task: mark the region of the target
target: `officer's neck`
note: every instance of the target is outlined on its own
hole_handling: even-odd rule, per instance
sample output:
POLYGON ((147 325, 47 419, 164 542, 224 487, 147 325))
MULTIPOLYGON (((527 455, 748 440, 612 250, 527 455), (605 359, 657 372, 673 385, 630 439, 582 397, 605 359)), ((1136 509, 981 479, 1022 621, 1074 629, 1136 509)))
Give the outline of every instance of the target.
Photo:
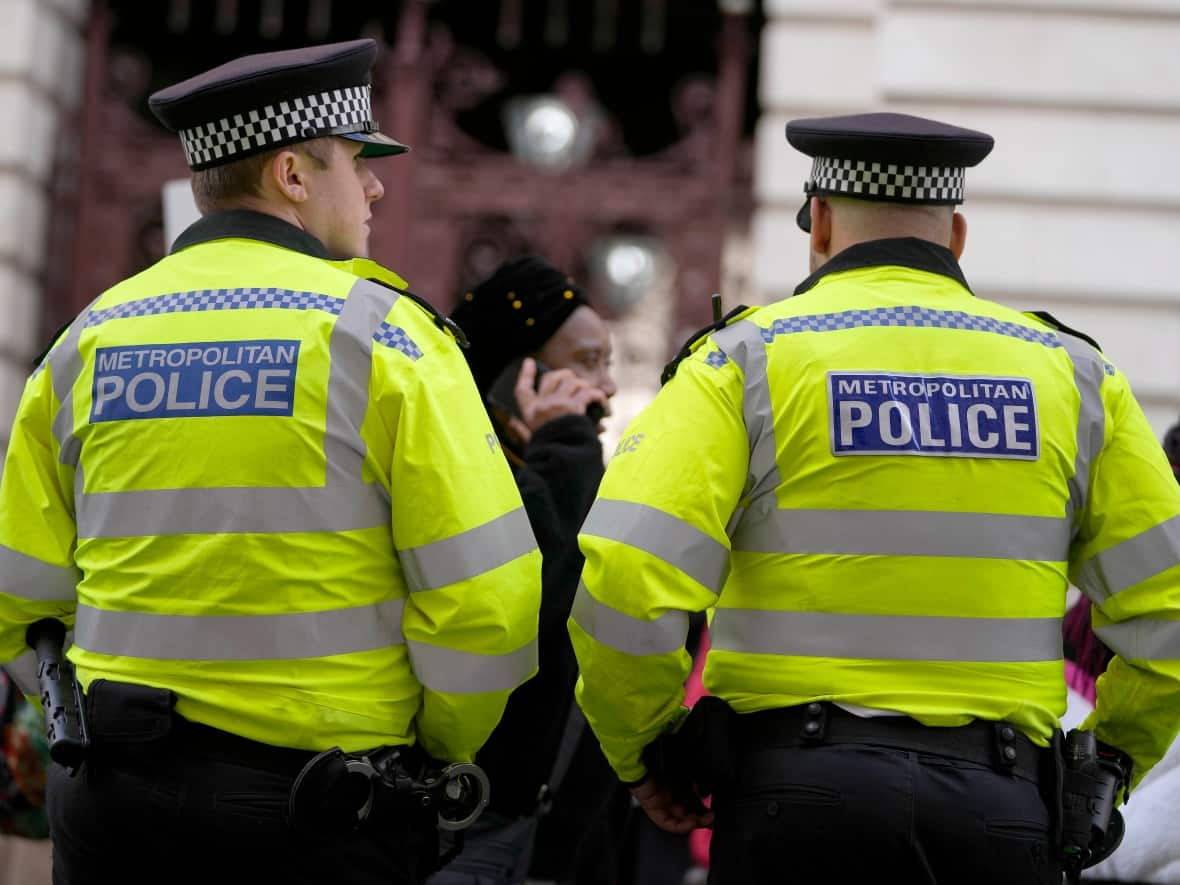
POLYGON ((878 231, 842 231, 834 226, 830 237, 818 244, 813 237, 810 255, 810 271, 814 273, 838 255, 853 247, 884 240, 905 239, 916 239, 949 249, 957 260, 961 253, 954 250, 949 231, 945 237, 931 234, 927 231, 920 231, 901 229, 890 229, 878 231))
POLYGON ((233 201, 233 205, 218 207, 225 209, 238 209, 273 216, 303 231, 310 233, 293 205, 288 204, 284 205, 260 196, 246 195, 233 201))

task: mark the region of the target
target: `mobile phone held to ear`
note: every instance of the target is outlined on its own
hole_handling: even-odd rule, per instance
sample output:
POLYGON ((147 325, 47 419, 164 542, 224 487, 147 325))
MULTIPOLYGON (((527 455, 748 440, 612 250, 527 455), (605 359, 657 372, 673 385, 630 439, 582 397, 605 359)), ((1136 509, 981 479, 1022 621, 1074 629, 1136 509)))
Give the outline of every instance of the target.
MULTIPOLYGON (((501 372, 489 388, 487 394, 489 403, 519 419, 523 418, 515 397, 515 388, 525 357, 512 360, 501 372)), ((605 411, 601 403, 593 402, 587 407, 586 416, 597 425, 605 416, 605 411)), ((538 390, 541 379, 550 368, 534 358, 536 366, 536 375, 534 381, 534 390, 538 390)))
MULTIPOLYGON (((487 394, 487 398, 490 404, 519 419, 522 417, 515 395, 515 388, 525 357, 512 360, 500 373, 489 388, 487 394)), ((534 382, 534 390, 538 389, 542 377, 548 368, 536 360, 536 374, 534 382)))

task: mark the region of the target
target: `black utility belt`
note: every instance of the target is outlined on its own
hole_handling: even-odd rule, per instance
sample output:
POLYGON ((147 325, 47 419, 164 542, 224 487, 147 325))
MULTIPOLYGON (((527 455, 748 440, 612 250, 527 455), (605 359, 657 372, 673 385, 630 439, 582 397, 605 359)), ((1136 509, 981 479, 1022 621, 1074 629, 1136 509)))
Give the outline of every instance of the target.
POLYGON ((466 763, 443 765, 415 746, 382 746, 366 752, 346 753, 337 747, 318 753, 266 744, 185 719, 175 712, 176 694, 166 689, 99 679, 91 682, 85 698, 92 744, 89 757, 100 764, 139 765, 169 756, 218 761, 277 774, 292 779, 287 815, 289 824, 319 832, 349 832, 367 823, 404 825, 425 831, 440 829, 457 832, 467 829, 482 813, 491 794, 487 777, 477 765, 466 763))
POLYGON ((953 758, 980 764, 1038 783, 1044 774, 1048 751, 1037 746, 1010 723, 977 720, 967 725, 955 727, 927 726, 907 716, 860 717, 829 702, 813 702, 806 705, 763 711, 735 716, 736 747, 745 752, 767 749, 843 744, 860 744, 953 758))
POLYGON ((85 702, 93 744, 92 756, 110 761, 125 757, 139 760, 141 752, 152 751, 205 758, 240 765, 294 778, 316 754, 311 751, 269 745, 186 719, 175 712, 176 695, 169 690, 135 684, 96 679, 88 687, 85 702))

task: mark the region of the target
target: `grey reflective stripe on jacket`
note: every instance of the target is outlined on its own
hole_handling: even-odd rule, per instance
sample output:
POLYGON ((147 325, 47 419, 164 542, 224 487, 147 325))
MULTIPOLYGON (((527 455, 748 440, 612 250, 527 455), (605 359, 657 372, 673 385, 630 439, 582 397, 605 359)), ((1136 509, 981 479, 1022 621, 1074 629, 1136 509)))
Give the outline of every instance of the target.
POLYGON ((446 694, 470 694, 500 691, 511 691, 527 679, 537 669, 538 655, 537 639, 533 638, 525 645, 512 652, 496 655, 472 653, 416 641, 407 642, 412 665, 417 679, 427 689, 446 694))
POLYGON ((885 660, 980 662, 1036 662, 1062 659, 1062 618, 989 618, 845 614, 718 607, 710 628, 711 647, 719 650, 756 654, 885 660))
POLYGON ((1174 620, 1138 617, 1124 622, 1094 628, 1095 634, 1117 655, 1125 660, 1180 661, 1180 622, 1174 620))
POLYGON ((79 347, 79 339, 87 324, 95 302, 91 302, 75 319, 64 336, 35 371, 34 376, 52 363, 51 376, 54 395, 61 404, 52 422, 52 431, 59 444, 59 462, 75 468, 75 495, 81 491, 81 472, 79 468, 80 442, 73 432, 74 411, 73 406, 73 389, 82 369, 82 357, 79 347))
POLYGON ((727 528, 731 538, 736 540, 735 532, 748 519, 755 519, 775 508, 774 491, 783 483, 777 460, 777 446, 767 372, 768 363, 767 344, 761 328, 749 320, 741 320, 713 335, 711 340, 736 363, 743 373, 743 421, 748 435, 750 452, 746 484, 743 493, 744 510, 734 514, 727 528))
POLYGON ((1106 364, 1099 354, 1090 344, 1071 334, 1059 330, 1057 334, 1073 365, 1074 379, 1079 396, 1079 406, 1074 473, 1069 482, 1069 498, 1067 514, 1073 523, 1071 537, 1076 535, 1080 527, 1080 521, 1087 508, 1092 466, 1104 447, 1105 411, 1101 396, 1101 388, 1106 370, 1106 364))
POLYGON ((67 567, 55 566, 0 544, 0 592, 24 599, 38 601, 73 601, 76 597, 76 587, 81 578, 79 570, 72 565, 67 567))
POLYGON ((1114 595, 1153 577, 1180 563, 1180 516, 1177 516, 1101 552, 1084 561, 1079 568, 1078 583, 1091 601, 1101 605, 1114 595))
POLYGON ((411 592, 418 592, 439 588, 478 576, 537 549, 532 529, 525 510, 521 507, 480 526, 432 543, 397 551, 411 592))
POLYGON ((155 614, 98 609, 79 604, 74 629, 76 644, 90 652, 106 655, 168 660, 223 661, 289 660, 332 656, 380 649, 404 643, 401 624, 404 600, 396 599, 373 604, 325 611, 248 615, 197 615, 155 614))
POLYGON ((653 620, 638 619, 597 601, 580 581, 571 612, 573 619, 578 626, 597 641, 618 651, 635 656, 659 655, 684 649, 689 627, 688 614, 682 611, 668 611, 653 620))
POLYGON ((390 521, 389 495, 379 484, 362 480, 365 446, 359 432, 368 404, 368 387, 375 336, 399 295, 396 291, 366 280, 356 280, 345 300, 320 297, 317 307, 339 313, 328 342, 331 359, 324 438, 325 484, 313 487, 180 488, 114 492, 84 492, 77 443, 72 426, 72 392, 83 366, 78 344, 81 331, 91 322, 85 314, 76 320, 65 339, 52 351, 54 390, 62 406, 53 424, 64 462, 76 468, 75 497, 79 538, 204 534, 350 531, 386 525, 390 521))
POLYGON ((1065 561, 1069 542, 1070 522, 1063 518, 939 511, 849 510, 775 510, 742 529, 734 539, 734 550, 761 553, 952 557, 1046 561, 1065 561))
POLYGON ((652 506, 619 500, 599 498, 593 505, 581 529, 581 533, 620 542, 643 551, 673 566, 714 593, 719 593, 729 569, 729 553, 727 548, 696 527, 652 506))

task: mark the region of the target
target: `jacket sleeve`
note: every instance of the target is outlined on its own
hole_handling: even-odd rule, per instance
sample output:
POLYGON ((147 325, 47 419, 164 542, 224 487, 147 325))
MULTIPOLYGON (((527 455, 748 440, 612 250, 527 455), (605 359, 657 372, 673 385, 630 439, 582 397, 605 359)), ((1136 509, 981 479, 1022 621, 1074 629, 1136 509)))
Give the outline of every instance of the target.
POLYGON ((1088 498, 1071 555, 1070 578, 1093 602, 1092 621, 1096 635, 1116 654, 1098 682, 1096 708, 1081 727, 1094 729, 1099 739, 1127 753, 1133 761, 1133 787, 1165 753, 1180 729, 1180 491, 1164 454, 1123 376, 1104 362, 1101 387, 1103 447, 1091 468, 1088 498))
POLYGON ((422 704, 416 720, 418 739, 429 754, 446 761, 470 761, 500 719, 510 692, 536 672, 538 611, 540 595, 540 555, 513 478, 458 346, 434 327, 418 307, 402 298, 395 304, 389 322, 398 322, 423 348, 407 371, 405 354, 385 348, 375 358, 378 403, 392 441, 390 483, 393 540, 409 591, 403 612, 403 632, 414 671, 422 687, 422 704))
POLYGON ((582 556, 578 544, 578 533, 593 502, 604 471, 601 446, 594 424, 581 416, 563 416, 539 427, 525 449, 523 466, 516 471, 516 479, 542 554, 542 594, 539 631, 542 663, 559 655, 571 666, 567 622, 572 605, 582 564, 582 556))
POLYGON ((28 625, 45 617, 57 618, 72 628, 76 605, 77 585, 81 577, 73 562, 76 543, 72 469, 60 463, 60 445, 52 430, 59 404, 52 386, 52 366, 46 364, 27 381, 14 422, 0 480, 0 660, 25 694, 38 695, 35 660, 24 639, 28 625))
POLYGON ((576 696, 615 771, 623 781, 639 781, 646 771, 640 758, 644 747, 682 715, 683 687, 692 663, 685 647, 690 615, 713 607, 729 569, 729 541, 725 530, 743 492, 749 460, 748 436, 742 418, 742 372, 710 343, 681 364, 676 375, 625 431, 579 537, 587 561, 568 626, 581 672, 576 696))
POLYGON ((584 416, 566 415, 546 422, 534 432, 524 452, 524 466, 517 479, 522 488, 526 483, 548 497, 546 518, 558 520, 556 528, 563 534, 567 533, 572 543, 593 501, 604 471, 602 446, 595 425, 584 416))

